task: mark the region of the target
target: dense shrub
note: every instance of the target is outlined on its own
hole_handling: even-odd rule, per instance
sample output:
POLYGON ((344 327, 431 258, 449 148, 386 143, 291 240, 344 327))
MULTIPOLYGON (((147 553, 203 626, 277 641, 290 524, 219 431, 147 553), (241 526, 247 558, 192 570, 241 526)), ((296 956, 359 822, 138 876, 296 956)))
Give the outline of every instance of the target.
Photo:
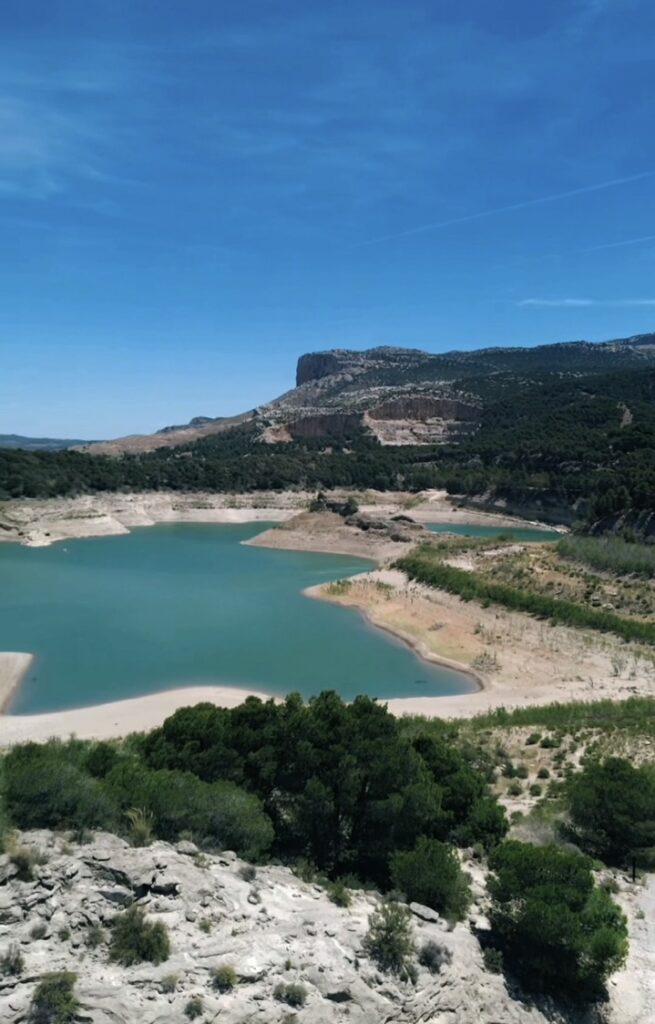
MULTIPOLYGON (((364 696, 347 705, 335 692, 325 692, 306 703, 296 693, 279 704, 252 698, 230 710, 204 704, 181 709, 148 735, 116 744, 76 741, 16 747, 5 758, 5 784, 10 823, 24 827, 74 828, 78 833, 95 826, 118 831, 140 846, 155 836, 170 841, 191 837, 200 845, 235 849, 244 859, 259 860, 271 853, 286 861, 312 863, 325 882, 351 875, 386 888, 390 885, 390 858, 399 850, 411 849, 421 837, 490 849, 507 833, 505 813, 490 793, 491 758, 461 741, 456 747, 452 728, 414 726, 411 731, 382 705, 364 696)), ((337 886, 334 899, 345 901, 348 896, 337 886)))
POLYGON ((606 978, 621 966, 627 953, 627 932, 625 918, 608 894, 594 884, 590 859, 554 846, 537 847, 509 840, 491 854, 490 865, 494 873, 489 882, 489 891, 492 901, 490 917, 494 945, 504 952, 506 964, 528 988, 581 999, 595 998, 600 995, 606 978))
POLYGON ((148 922, 145 913, 140 907, 132 906, 114 919, 112 923, 112 935, 110 945, 110 958, 126 966, 148 961, 156 965, 168 959, 170 952, 170 943, 167 929, 162 922, 148 922))
POLYGON ((369 928, 363 943, 365 951, 376 963, 381 970, 398 975, 403 979, 408 976, 415 950, 412 938, 411 916, 408 909, 400 903, 384 903, 380 909, 372 914, 369 919, 369 928))
POLYGON ((394 854, 391 861, 391 876, 394 886, 406 895, 409 900, 424 904, 438 911, 448 918, 458 920, 463 917, 470 902, 470 891, 467 880, 462 871, 457 857, 451 846, 439 841, 421 837, 412 851, 400 851, 394 854))
POLYGON ((32 1000, 29 1019, 32 1024, 72 1024, 76 1021, 79 1008, 79 1004, 74 992, 76 977, 75 973, 65 972, 58 972, 44 975, 37 986, 32 1000))
POLYGON ((165 770, 151 771, 136 762, 127 761, 117 765, 104 780, 107 791, 118 806, 126 807, 127 812, 135 804, 153 823, 153 829, 161 838, 171 841, 177 839, 182 832, 189 833, 198 841, 233 849, 243 857, 257 859, 267 850, 273 840, 273 828, 257 797, 228 782, 205 783, 189 772, 165 770))
POLYGON ((113 810, 99 783, 85 771, 75 745, 52 741, 45 744, 29 743, 13 748, 4 759, 4 778, 7 807, 14 824, 25 829, 45 827, 51 829, 109 827, 113 822, 113 810))
POLYGON ((593 761, 567 782, 567 792, 573 829, 577 841, 584 850, 610 864, 624 864, 631 855, 650 863, 655 842, 655 768, 651 765, 635 768, 627 760, 610 758, 601 763, 593 761))

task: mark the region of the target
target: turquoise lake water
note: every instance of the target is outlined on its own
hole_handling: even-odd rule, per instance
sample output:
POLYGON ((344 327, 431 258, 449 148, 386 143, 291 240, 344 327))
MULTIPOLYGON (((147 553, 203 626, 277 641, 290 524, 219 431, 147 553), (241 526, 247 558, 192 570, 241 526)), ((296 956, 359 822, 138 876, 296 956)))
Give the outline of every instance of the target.
POLYGON ((240 542, 261 532, 267 524, 243 525, 164 525, 136 530, 125 536, 65 541, 46 548, 27 548, 12 544, 0 544, 0 650, 29 651, 37 656, 10 709, 14 714, 57 710, 146 694, 177 686, 220 683, 251 687, 280 695, 296 690, 308 697, 330 687, 349 699, 363 693, 382 698, 455 694, 475 689, 469 677, 422 661, 408 647, 384 632, 370 627, 357 611, 303 597, 305 587, 366 571, 373 563, 352 557, 283 551, 244 546, 240 542))
POLYGON ((484 525, 460 524, 432 524, 425 524, 430 531, 438 533, 448 533, 465 536, 490 537, 503 536, 512 538, 518 541, 555 541, 561 538, 562 534, 555 531, 530 527, 526 528, 510 526, 503 527, 484 525))

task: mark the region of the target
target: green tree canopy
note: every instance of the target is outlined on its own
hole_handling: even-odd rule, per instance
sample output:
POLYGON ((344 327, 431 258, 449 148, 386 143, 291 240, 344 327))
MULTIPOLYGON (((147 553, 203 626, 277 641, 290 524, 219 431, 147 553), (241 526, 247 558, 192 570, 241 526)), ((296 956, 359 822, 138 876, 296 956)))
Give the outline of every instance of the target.
POLYGON ((630 856, 634 856, 648 863, 652 861, 655 850, 655 770, 651 764, 636 768, 626 760, 613 757, 601 762, 593 761, 570 780, 568 787, 569 808, 575 837, 584 850, 610 864, 624 865, 630 856))
POLYGON ((589 858, 552 846, 539 847, 508 840, 496 848, 489 861, 494 874, 488 883, 492 902, 490 917, 493 940, 504 952, 506 964, 528 988, 585 999, 598 997, 608 976, 620 967, 627 953, 627 931, 625 917, 606 891, 595 886, 589 858))

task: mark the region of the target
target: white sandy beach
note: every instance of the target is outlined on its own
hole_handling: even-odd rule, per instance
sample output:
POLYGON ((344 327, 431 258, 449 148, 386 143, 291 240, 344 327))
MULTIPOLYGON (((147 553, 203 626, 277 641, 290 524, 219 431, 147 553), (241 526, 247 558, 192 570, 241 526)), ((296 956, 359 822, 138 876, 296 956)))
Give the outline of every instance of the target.
POLYGON ((67 738, 73 735, 87 739, 107 739, 147 730, 159 725, 178 708, 204 702, 209 702, 227 708, 236 706, 252 695, 268 700, 270 695, 237 687, 215 686, 197 686, 163 691, 145 696, 58 712, 20 716, 0 715, 0 747, 31 741, 43 741, 52 737, 67 738))
POLYGON ((0 652, 0 729, 1 731, 2 714, 10 699, 29 668, 33 658, 32 654, 21 652, 0 652))

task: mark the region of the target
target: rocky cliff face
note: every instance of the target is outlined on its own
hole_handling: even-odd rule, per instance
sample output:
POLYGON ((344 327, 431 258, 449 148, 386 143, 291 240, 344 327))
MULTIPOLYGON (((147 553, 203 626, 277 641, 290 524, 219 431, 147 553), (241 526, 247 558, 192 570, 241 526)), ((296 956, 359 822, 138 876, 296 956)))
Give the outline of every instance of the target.
MULTIPOLYGON (((202 999, 204 1020, 220 1019, 224 1024, 303 1022, 310 1024, 420 1024, 544 1024, 559 1020, 513 998, 501 977, 484 971, 479 944, 468 923, 451 928, 432 910, 412 904, 414 941, 418 947, 431 940, 443 949, 443 964, 437 974, 419 966, 415 985, 381 973, 361 946, 370 915, 380 900, 374 893, 358 891, 348 909, 335 906, 320 887, 300 881, 285 867, 258 868, 254 879, 234 854, 200 855, 194 845, 184 841, 175 848, 161 842, 136 850, 117 837, 100 833, 87 845, 70 844, 50 832, 24 833, 20 841, 41 851, 44 863, 35 867, 33 881, 19 881, 14 863, 5 855, 0 858, 0 948, 4 955, 12 944, 21 951, 25 966, 18 974, 0 973, 0 1019, 7 1024, 26 1022, 34 989, 43 973, 64 970, 77 972, 76 994, 82 1006, 80 1019, 94 1024, 155 1024, 186 1021, 185 1008, 193 996, 202 999), (157 966, 145 962, 126 968, 110 961, 107 939, 112 918, 134 902, 145 909, 150 920, 165 923, 171 939, 171 958, 157 966), (302 985, 307 997, 303 1008, 293 1009, 273 995, 279 983, 302 985), (212 983, 212 969, 230 965, 236 971, 237 985, 223 994, 212 983)), ((478 908, 473 911, 475 925, 485 926, 478 908)), ((480 882, 476 883, 477 903, 483 897, 480 882)))
POLYGON ((96 454, 138 453, 164 447, 178 446, 251 422, 255 439, 280 442, 303 437, 318 437, 321 418, 331 430, 334 423, 326 417, 358 416, 357 425, 374 433, 385 444, 428 443, 456 440, 477 427, 482 403, 470 381, 510 374, 517 388, 534 373, 556 371, 562 374, 597 373, 655 365, 655 333, 604 343, 575 342, 526 348, 492 348, 462 352, 454 351, 437 354, 396 347, 380 347, 362 351, 338 349, 301 355, 297 365, 296 387, 267 404, 241 415, 226 418, 197 417, 187 425, 168 427, 152 435, 139 435, 91 445, 86 449, 96 454))

